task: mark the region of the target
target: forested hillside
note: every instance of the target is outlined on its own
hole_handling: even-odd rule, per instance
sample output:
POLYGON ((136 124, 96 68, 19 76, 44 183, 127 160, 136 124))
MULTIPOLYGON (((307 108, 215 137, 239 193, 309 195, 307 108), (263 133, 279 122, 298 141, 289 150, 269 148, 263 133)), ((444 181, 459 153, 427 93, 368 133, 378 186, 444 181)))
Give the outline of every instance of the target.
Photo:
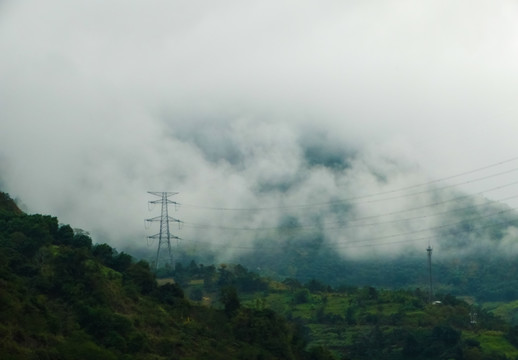
POLYGON ((222 300, 221 310, 194 304, 185 299, 181 288, 175 284, 158 285, 146 262, 136 260, 126 253, 120 252, 105 244, 94 244, 86 233, 73 230, 69 225, 59 225, 57 219, 51 216, 22 214, 6 194, 2 194, 0 208, 0 352, 2 359, 253 359, 306 359, 303 341, 295 327, 270 310, 241 310, 231 305, 235 299, 230 292, 222 300), (238 316, 241 322, 254 322, 254 331, 243 335, 241 323, 233 319, 238 316))
MULTIPOLYGON (((486 201, 480 203, 474 197, 458 194, 455 209, 444 209, 444 215, 433 229, 433 234, 419 240, 421 232, 417 231, 415 237, 399 242, 400 237, 394 237, 394 244, 364 244, 358 240, 358 248, 337 243, 330 245, 323 233, 309 234, 303 231, 293 231, 284 242, 270 238, 260 238, 251 252, 239 256, 239 262, 250 268, 259 269, 266 274, 278 274, 282 277, 292 277, 304 282, 314 278, 337 287, 345 283, 350 285, 386 287, 395 289, 404 287, 411 288, 427 286, 428 280, 428 263, 426 249, 430 240, 433 248, 432 256, 434 287, 457 296, 469 296, 481 301, 507 301, 518 300, 518 280, 514 275, 518 270, 518 235, 518 215, 514 210, 502 204, 486 201), (354 252, 358 249, 371 250, 368 256, 355 256, 354 252), (395 245, 401 250, 394 254, 390 251, 395 245), (415 244, 422 244, 417 249, 415 244)), ((381 232, 377 236, 393 239, 381 232)), ((345 213, 343 221, 348 221, 345 213)))
MULTIPOLYGON (((302 283, 290 277, 279 282, 263 278, 239 265, 204 266, 192 262, 187 266, 176 268, 175 277, 183 283, 185 293, 191 300, 208 305, 219 289, 235 289, 239 298, 239 306, 259 310, 268 308, 285 317, 303 329, 303 333, 308 342, 308 348, 313 359, 518 359, 518 327, 512 326, 477 304, 465 301, 444 293, 435 294, 431 303, 428 292, 418 288, 411 290, 389 290, 372 287, 341 286, 332 287, 314 279, 302 283)), ((247 333, 255 324, 243 320, 241 324, 243 333, 247 333)))
POLYGON ((178 265, 168 277, 156 279, 147 262, 138 260, 105 244, 94 244, 87 232, 59 224, 55 217, 22 213, 6 194, 2 194, 0 209, 0 352, 2 359, 318 359, 518 359, 518 329, 475 304, 470 304, 447 294, 437 294, 432 305, 427 292, 417 289, 388 290, 371 286, 359 287, 345 284, 333 287, 315 279, 302 283, 294 278, 276 279, 262 277, 241 265, 223 264, 202 265, 192 261, 187 265, 178 265))

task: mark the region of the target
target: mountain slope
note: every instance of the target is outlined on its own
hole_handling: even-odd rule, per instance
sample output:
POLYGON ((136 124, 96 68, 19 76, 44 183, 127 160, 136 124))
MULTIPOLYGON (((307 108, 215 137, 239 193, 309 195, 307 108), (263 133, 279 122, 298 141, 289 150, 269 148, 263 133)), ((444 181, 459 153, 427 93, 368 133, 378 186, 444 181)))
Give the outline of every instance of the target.
MULTIPOLYGON (((147 262, 137 261, 125 253, 119 253, 106 244, 93 245, 87 234, 74 232, 69 225, 59 226, 56 217, 22 214, 7 200, 0 213, 0 339, 0 353, 3 359, 223 359, 233 358, 254 359, 305 359, 304 345, 294 328, 282 318, 269 311, 244 310, 239 312, 241 319, 262 324, 261 331, 245 339, 241 337, 231 316, 224 311, 196 305, 184 299, 183 292, 175 283, 158 286, 147 262)), ((9 200, 4 193, 3 199, 9 200)))

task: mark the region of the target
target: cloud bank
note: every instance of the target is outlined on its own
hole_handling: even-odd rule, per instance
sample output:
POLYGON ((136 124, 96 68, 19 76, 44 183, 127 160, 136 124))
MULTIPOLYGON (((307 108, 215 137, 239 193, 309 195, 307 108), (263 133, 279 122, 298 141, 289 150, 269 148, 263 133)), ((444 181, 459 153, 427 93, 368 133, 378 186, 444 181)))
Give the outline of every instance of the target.
MULTIPOLYGON (((429 205, 458 196, 449 188, 437 193, 425 187, 413 189, 414 185, 503 161, 515 157, 518 81, 518 5, 513 1, 459 1, 317 2, 266 1, 254 5, 232 0, 215 3, 204 1, 127 1, 75 3, 56 1, 4 1, 0 3, 0 182, 2 189, 23 200, 31 212, 49 213, 119 248, 146 248, 143 219, 158 215, 147 211, 148 191, 180 191, 175 200, 184 204, 174 216, 186 221, 178 235, 201 248, 213 247, 229 253, 245 249, 264 237, 281 238, 275 228, 292 223, 307 233, 316 232, 345 253, 358 252, 345 245, 358 241, 389 242, 395 233, 394 242, 433 235, 444 219, 436 215, 410 222, 410 209, 421 208, 422 216, 443 212, 460 204, 429 205), (357 199, 376 193, 377 197, 357 199)), ((448 182, 469 193, 499 201, 513 196, 512 173, 477 181, 472 180, 514 169, 516 163, 510 162, 482 173, 471 173, 448 182)), ((518 205, 515 198, 505 204, 518 205)))

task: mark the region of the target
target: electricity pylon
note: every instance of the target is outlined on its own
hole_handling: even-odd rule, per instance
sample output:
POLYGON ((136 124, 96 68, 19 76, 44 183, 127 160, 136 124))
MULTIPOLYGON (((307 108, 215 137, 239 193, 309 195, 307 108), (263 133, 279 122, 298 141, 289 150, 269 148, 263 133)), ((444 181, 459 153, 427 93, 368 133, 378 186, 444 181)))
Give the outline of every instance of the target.
POLYGON ((154 239, 158 238, 159 240, 156 256, 155 265, 155 271, 158 270, 160 263, 169 264, 170 268, 174 269, 173 256, 171 250, 171 239, 181 239, 178 237, 170 234, 170 222, 182 223, 180 220, 173 218, 168 215, 168 205, 173 204, 178 205, 178 203, 167 199, 171 196, 178 194, 177 192, 147 192, 150 194, 160 197, 160 200, 149 201, 150 204, 161 204, 161 215, 150 219, 146 219, 147 222, 160 222, 160 232, 147 238, 154 239), (167 247, 167 254, 161 254, 161 247, 167 247))

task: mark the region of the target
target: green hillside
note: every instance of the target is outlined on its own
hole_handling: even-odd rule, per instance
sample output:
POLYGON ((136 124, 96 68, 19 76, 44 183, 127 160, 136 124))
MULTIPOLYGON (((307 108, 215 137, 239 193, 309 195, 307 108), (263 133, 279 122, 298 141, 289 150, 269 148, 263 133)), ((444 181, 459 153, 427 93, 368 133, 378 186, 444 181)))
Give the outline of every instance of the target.
POLYGON ((475 304, 471 304, 447 294, 434 295, 434 302, 430 303, 428 293, 421 290, 388 290, 371 287, 344 286, 333 288, 313 279, 303 284, 290 277, 280 282, 263 278, 239 265, 203 266, 192 263, 188 266, 177 269, 175 276, 182 279, 187 296, 201 304, 209 302, 219 288, 234 287, 239 295, 242 306, 258 310, 268 309, 280 314, 302 328, 305 337, 308 341, 308 348, 314 358, 333 359, 518 359, 518 327, 511 326, 491 312, 475 304))
POLYGON ((146 262, 137 261, 127 254, 118 252, 106 244, 93 244, 89 236, 83 232, 74 231, 69 225, 59 226, 56 217, 37 215, 27 215, 20 212, 6 195, 2 194, 3 202, 0 209, 0 353, 2 359, 254 359, 305 359, 307 354, 303 350, 305 345, 294 326, 270 310, 260 310, 232 308, 234 297, 228 295, 217 309, 195 304, 185 299, 181 288, 174 284, 158 285, 146 262), (244 335, 241 331, 243 321, 256 323, 255 330, 244 335))
MULTIPOLYGON (((495 301, 511 301, 518 300, 518 280, 514 275, 518 270, 518 259, 514 245, 518 242, 513 230, 518 226, 518 216, 515 211, 500 204, 486 203, 474 206, 467 198, 460 206, 471 211, 446 212, 452 219, 444 218, 439 223, 438 228, 433 239, 433 272, 435 286, 442 291, 458 296, 468 296, 476 298, 478 302, 495 301)), ((373 255, 360 257, 348 256, 346 251, 340 252, 340 248, 328 244, 324 235, 319 233, 309 234, 302 231, 293 231, 287 241, 278 240, 274 237, 258 239, 253 251, 239 255, 239 263, 254 269, 260 268, 263 273, 277 275, 281 278, 291 277, 303 282, 314 278, 334 286, 344 284, 360 286, 371 286, 397 289, 421 287, 428 282, 427 243, 423 239, 422 246, 418 251, 413 245, 402 249, 396 254, 390 255, 391 246, 380 246, 372 247, 373 255)))
MULTIPOLYGON (((290 277, 304 283, 314 278, 336 287, 341 285, 370 286, 394 289, 424 287, 428 282, 428 263, 426 247, 430 244, 433 248, 433 267, 434 287, 443 292, 458 296, 475 298, 477 302, 508 302, 518 300, 518 280, 515 275, 518 271, 518 213, 507 205, 452 190, 447 193, 432 188, 430 192, 435 202, 427 202, 425 206, 417 206, 415 212, 403 211, 402 218, 389 220, 375 218, 363 223, 358 221, 354 211, 355 204, 345 200, 333 205, 329 213, 305 220, 293 215, 281 215, 276 228, 258 228, 252 232, 252 228, 208 227, 215 232, 194 236, 175 250, 177 258, 186 262, 192 259, 199 263, 214 263, 223 258, 230 263, 238 263, 251 269, 256 269, 264 276, 280 279, 290 277), (432 224, 414 224, 414 219, 428 219, 432 224), (387 223, 400 225, 401 229, 379 226, 387 223), (230 235, 235 242, 223 240, 230 235), (212 246, 216 243, 224 243, 224 246, 212 246), (246 245, 241 246, 240 236, 246 245), (327 220, 326 216, 338 220, 327 220), (362 233, 364 229, 370 236, 362 233)), ((142 251, 141 257, 149 256, 149 252, 142 251)))
MULTIPOLYGON (((317 280, 302 283, 293 278, 275 279, 262 277, 240 265, 202 265, 192 261, 187 265, 178 264, 173 273, 156 280, 147 262, 138 260, 105 244, 94 244, 87 233, 59 223, 55 217, 43 215, 30 215, 22 213, 5 193, 0 208, 0 354, 2 359, 319 359, 518 359, 518 327, 510 325, 489 311, 446 294, 436 296, 437 303, 431 304, 426 293, 420 290, 391 290, 370 286, 330 286, 317 280)), ((496 307, 504 315, 503 304, 496 307)))

